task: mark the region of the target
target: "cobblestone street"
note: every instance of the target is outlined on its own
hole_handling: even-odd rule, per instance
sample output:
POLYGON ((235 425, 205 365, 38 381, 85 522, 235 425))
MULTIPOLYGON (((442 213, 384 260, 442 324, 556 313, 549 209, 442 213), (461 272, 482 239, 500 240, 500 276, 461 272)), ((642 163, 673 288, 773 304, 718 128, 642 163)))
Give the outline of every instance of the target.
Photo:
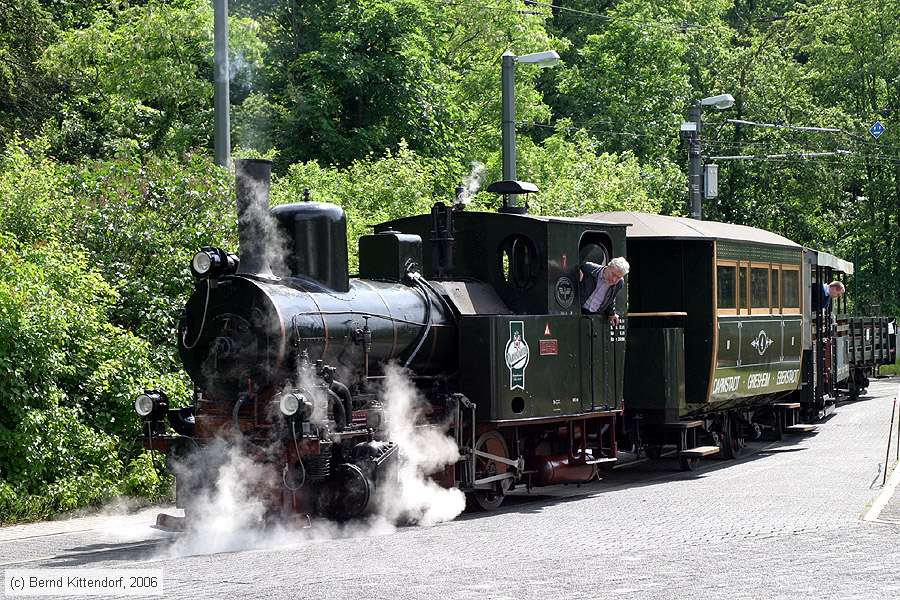
POLYGON ((736 463, 708 459, 697 472, 680 474, 673 459, 619 469, 593 485, 551 488, 528 497, 513 497, 500 511, 484 515, 464 515, 454 521, 430 528, 405 527, 384 534, 278 543, 275 547, 215 554, 171 557, 172 536, 148 528, 158 508, 125 517, 97 517, 0 529, 0 568, 75 567, 164 568, 166 596, 197 598, 633 598, 900 598, 900 497, 888 500, 876 521, 862 519, 880 491, 891 407, 900 379, 873 381, 867 395, 857 402, 842 404, 812 435, 753 445, 751 454, 736 463))

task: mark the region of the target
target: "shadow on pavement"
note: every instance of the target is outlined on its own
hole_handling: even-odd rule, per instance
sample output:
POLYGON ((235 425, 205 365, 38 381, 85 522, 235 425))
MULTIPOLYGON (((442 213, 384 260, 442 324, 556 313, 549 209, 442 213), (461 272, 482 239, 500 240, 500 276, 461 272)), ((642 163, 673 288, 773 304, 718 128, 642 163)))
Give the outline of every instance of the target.
POLYGON ((121 543, 106 543, 92 544, 69 548, 66 553, 57 555, 43 564, 41 568, 67 568, 88 565, 99 562, 120 561, 144 561, 152 558, 168 547, 172 542, 172 538, 166 538, 139 542, 121 543))
POLYGON ((673 481, 702 479, 710 473, 784 453, 802 452, 808 448, 798 446, 802 441, 815 437, 817 431, 801 435, 786 435, 783 440, 771 442, 751 442, 743 455, 736 460, 707 459, 694 471, 683 472, 678 470, 678 461, 673 453, 656 461, 642 460, 621 467, 609 472, 601 472, 601 480, 583 484, 571 484, 536 488, 530 493, 516 490, 508 495, 500 508, 491 512, 467 512, 457 518, 466 520, 482 518, 509 513, 539 513, 551 506, 590 498, 627 489, 639 488, 668 483, 673 481))

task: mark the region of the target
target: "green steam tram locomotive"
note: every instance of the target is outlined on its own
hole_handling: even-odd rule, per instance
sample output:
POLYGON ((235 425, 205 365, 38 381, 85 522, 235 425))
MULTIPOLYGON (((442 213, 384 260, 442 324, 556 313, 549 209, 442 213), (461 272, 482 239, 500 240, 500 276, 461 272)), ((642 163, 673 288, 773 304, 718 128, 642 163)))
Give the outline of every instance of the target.
MULTIPOLYGON (((274 513, 320 514, 351 519, 372 510, 380 484, 400 451, 387 434, 385 408, 378 390, 394 364, 404 367, 419 393, 418 426, 445 430, 458 446, 459 460, 431 477, 443 485, 463 490, 474 508, 496 509, 514 487, 587 482, 616 461, 620 442, 652 457, 674 444, 683 469, 692 469, 703 455, 738 456, 748 438, 798 429, 801 406, 814 413, 824 397, 840 388, 837 345, 825 346, 828 313, 820 309, 821 328, 815 327, 810 301, 814 256, 790 240, 759 229, 634 213, 607 213, 577 218, 535 216, 508 202, 496 213, 466 211, 464 205, 436 203, 431 212, 383 223, 359 241, 359 276, 349 277, 345 216, 337 205, 308 201, 268 208, 269 162, 236 160, 240 255, 212 247, 200 249, 191 264, 197 284, 180 321, 177 347, 196 389, 188 407, 171 408, 163 390, 151 390, 136 399, 135 408, 145 421, 144 444, 183 461, 222 438, 238 439, 273 475, 261 491, 274 513), (632 272, 615 301, 622 320, 617 326, 601 315, 583 314, 577 275, 585 260, 602 264, 626 254, 632 272)), ((177 504, 188 508, 212 484, 215 464, 176 472, 177 504)), ((530 184, 512 181, 493 184, 488 190, 510 197, 537 190, 530 184)), ((881 344, 878 359, 864 348, 845 355, 883 361, 887 344, 881 344)), ((844 381, 861 382, 862 365, 849 367, 844 381)))

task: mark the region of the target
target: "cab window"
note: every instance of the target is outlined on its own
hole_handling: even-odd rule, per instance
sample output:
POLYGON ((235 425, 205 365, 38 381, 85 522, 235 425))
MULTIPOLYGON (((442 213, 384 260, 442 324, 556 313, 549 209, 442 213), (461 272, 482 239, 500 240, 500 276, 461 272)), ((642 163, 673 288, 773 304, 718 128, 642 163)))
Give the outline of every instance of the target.
POLYGON ((502 280, 516 290, 523 291, 532 287, 535 283, 538 269, 537 250, 532 240, 526 236, 519 234, 515 234, 505 239, 499 249, 498 271, 502 280))

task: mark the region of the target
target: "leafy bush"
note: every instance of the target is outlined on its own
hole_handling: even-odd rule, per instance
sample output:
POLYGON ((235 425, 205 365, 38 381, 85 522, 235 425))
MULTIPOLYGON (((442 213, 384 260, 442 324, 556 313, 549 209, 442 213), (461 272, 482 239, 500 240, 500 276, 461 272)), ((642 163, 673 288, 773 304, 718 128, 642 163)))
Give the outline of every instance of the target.
POLYGON ((213 245, 237 250, 236 220, 231 177, 228 172, 213 165, 207 157, 191 154, 178 161, 149 155, 142 161, 129 158, 84 163, 73 173, 71 195, 76 199, 73 235, 88 251, 105 280, 115 287, 120 297, 112 313, 113 322, 141 336, 152 344, 154 361, 161 361, 168 368, 178 368, 173 354, 176 319, 194 285, 189 269, 190 258, 202 246, 213 245))
POLYGON ((348 240, 351 272, 358 266, 357 243, 359 236, 371 232, 371 226, 379 222, 406 215, 427 212, 437 198, 450 200, 449 191, 456 180, 447 164, 439 160, 421 156, 402 142, 396 151, 389 151, 381 158, 370 157, 365 160, 355 161, 345 168, 322 166, 316 161, 292 165, 286 177, 276 179, 272 191, 272 205, 299 201, 303 196, 303 190, 309 188, 314 200, 336 203, 346 211, 348 222, 348 240))
POLYGON ((0 237, 0 396, 5 400, 0 407, 0 474, 6 503, 11 491, 18 497, 43 497, 46 501, 29 500, 32 509, 42 511, 66 510, 98 501, 120 493, 124 461, 137 450, 130 441, 138 432, 138 422, 129 402, 140 389, 139 382, 150 369, 147 343, 108 322, 108 315, 117 294, 88 263, 86 253, 51 240, 35 245, 21 244, 7 234, 0 237))
POLYGON ((44 155, 45 144, 38 142, 10 145, 0 160, 0 398, 0 521, 38 517, 130 492, 156 498, 166 495, 171 483, 159 458, 143 452, 134 441, 140 429, 131 401, 145 386, 166 389, 176 401, 189 399, 190 386, 174 355, 175 320, 193 284, 186 266, 197 247, 213 243, 236 248, 230 176, 199 156, 190 155, 179 161, 149 157, 143 162, 127 157, 72 166, 58 163, 44 155))

